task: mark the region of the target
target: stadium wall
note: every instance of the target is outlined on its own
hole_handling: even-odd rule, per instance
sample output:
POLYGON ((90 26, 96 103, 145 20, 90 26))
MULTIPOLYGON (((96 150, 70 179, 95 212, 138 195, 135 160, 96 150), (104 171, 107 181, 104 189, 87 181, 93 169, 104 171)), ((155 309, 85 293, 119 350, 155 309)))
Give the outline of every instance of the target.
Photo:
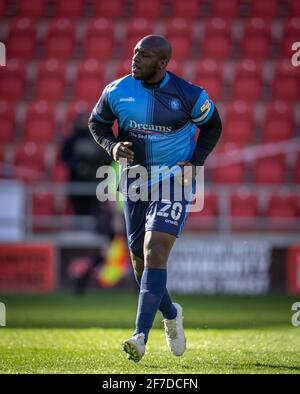
MULTIPOLYGON (((251 295, 277 292, 281 293, 300 294, 300 244, 298 238, 291 236, 267 236, 257 237, 244 235, 238 236, 210 236, 191 233, 185 233, 176 244, 169 259, 168 278, 168 287, 171 292, 185 294, 247 294, 251 295)), ((74 279, 87 268, 88 262, 93 260, 99 251, 99 240, 95 238, 87 242, 83 239, 74 246, 74 242, 63 239, 47 243, 38 241, 21 243, 1 243, 0 248, 0 292, 19 293, 38 293, 74 290, 74 279)), ((133 290, 135 286, 132 270, 128 261, 127 269, 111 285, 110 289, 124 289, 133 290)), ((99 277, 104 264, 94 266, 89 279, 86 290, 99 290, 104 287, 99 283, 99 277)), ((106 239, 101 239, 102 246, 107 248, 106 239)))

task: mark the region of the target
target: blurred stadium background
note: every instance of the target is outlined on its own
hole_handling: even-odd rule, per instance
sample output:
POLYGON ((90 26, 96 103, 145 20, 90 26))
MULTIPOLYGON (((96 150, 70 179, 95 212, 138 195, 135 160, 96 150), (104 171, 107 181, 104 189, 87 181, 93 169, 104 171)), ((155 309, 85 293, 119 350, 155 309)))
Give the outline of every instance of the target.
POLYGON ((153 33, 166 35, 173 45, 174 54, 169 69, 190 81, 205 87, 217 104, 223 120, 222 140, 207 162, 205 170, 205 206, 203 212, 191 214, 184 233, 175 247, 170 260, 169 285, 171 291, 182 293, 206 293, 262 294, 275 291, 293 294, 300 294, 300 102, 300 68, 292 65, 292 43, 300 41, 300 2, 296 0, 150 0, 74 0, 70 1, 48 0, 0 0, 0 41, 6 45, 6 65, 0 68, 0 292, 53 292, 72 288, 76 279, 92 266, 90 288, 109 287, 124 289, 134 287, 130 266, 125 261, 122 238, 113 238, 115 249, 111 251, 111 260, 105 257, 114 233, 115 208, 102 203, 100 214, 103 226, 100 232, 95 232, 95 216, 88 214, 76 215, 70 203, 70 194, 95 195, 97 182, 70 183, 68 168, 59 155, 63 141, 71 133, 77 113, 90 112, 106 83, 130 72, 132 48, 142 36, 153 33), (99 254, 99 249, 104 255, 108 276, 99 279, 99 254))

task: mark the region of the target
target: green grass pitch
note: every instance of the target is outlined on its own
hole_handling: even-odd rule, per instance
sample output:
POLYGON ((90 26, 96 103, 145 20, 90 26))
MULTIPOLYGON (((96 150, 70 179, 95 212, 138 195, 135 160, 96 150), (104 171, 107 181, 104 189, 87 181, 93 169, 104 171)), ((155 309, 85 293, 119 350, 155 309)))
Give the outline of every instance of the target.
POLYGON ((1 295, 0 301, 6 303, 6 327, 0 327, 0 373, 96 373, 100 374, 121 373, 148 373, 152 374, 163 373, 300 373, 300 327, 293 327, 291 323, 291 306, 298 299, 285 296, 238 297, 234 296, 174 296, 174 301, 183 304, 187 339, 187 350, 183 357, 174 357, 169 353, 165 341, 160 314, 158 313, 150 335, 145 356, 138 364, 128 360, 121 348, 121 342, 131 335, 134 325, 137 297, 134 292, 114 292, 103 291, 78 297, 70 294, 42 295, 1 295))

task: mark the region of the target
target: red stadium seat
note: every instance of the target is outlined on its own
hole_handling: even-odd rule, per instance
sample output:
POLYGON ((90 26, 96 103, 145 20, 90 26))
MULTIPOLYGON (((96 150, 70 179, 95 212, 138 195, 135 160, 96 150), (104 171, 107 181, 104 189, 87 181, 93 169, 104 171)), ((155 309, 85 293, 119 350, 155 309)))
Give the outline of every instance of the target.
POLYGON ((32 203, 32 212, 34 216, 49 216, 54 215, 55 211, 55 197, 53 193, 51 193, 43 191, 43 192, 38 193, 37 191, 33 196, 32 203))
POLYGON ((25 60, 33 58, 35 53, 36 45, 36 29, 35 24, 33 20, 28 18, 19 18, 11 22, 8 36, 7 47, 7 54, 8 58, 16 58, 21 60, 25 60))
POLYGON ((56 211, 56 199, 54 193, 49 192, 47 189, 42 188, 33 194, 32 199, 33 231, 38 232, 45 232, 54 231, 55 229, 52 224, 52 220, 51 216, 55 215, 56 211))
POLYGON ((39 146, 32 142, 28 142, 20 146, 16 147, 14 161, 15 168, 16 178, 24 182, 38 182, 43 178, 45 166, 44 157, 44 146, 39 146))
POLYGON ((191 41, 192 37, 192 27, 188 20, 183 19, 185 18, 178 17, 174 17, 176 18, 170 18, 167 23, 165 28, 166 30, 166 35, 169 36, 184 36, 190 39, 191 41))
POLYGON ((202 212, 193 212, 189 214, 186 224, 185 229, 189 231, 197 231, 202 230, 211 231, 217 229, 218 221, 217 223, 219 210, 218 205, 218 197, 216 194, 209 192, 205 192, 204 199, 204 206, 202 212))
POLYGON ((4 101, 0 101, 0 116, 1 122, 0 143, 1 145, 5 145, 6 143, 10 143, 14 141, 15 133, 15 108, 12 106, 7 103, 9 102, 4 101))
POLYGON ((143 0, 133 0, 132 9, 133 16, 138 17, 153 19, 162 16, 162 0, 152 0, 148 2, 143 0))
POLYGON ((152 34, 154 33, 153 27, 153 23, 148 20, 149 19, 143 18, 134 18, 128 22, 127 27, 127 31, 126 36, 124 42, 124 57, 128 57, 132 56, 134 48, 139 41, 145 36, 152 34))
POLYGON ((298 184, 300 184, 300 151, 298 151, 296 156, 295 169, 294 176, 293 180, 298 184))
POLYGON ((268 0, 264 1, 258 0, 251 0, 250 2, 249 0, 250 12, 250 16, 254 17, 267 18, 272 18, 276 16, 278 12, 278 0, 268 0))
POLYGON ((4 163, 6 158, 5 157, 5 150, 4 146, 0 146, 0 177, 3 172, 3 169, 1 169, 1 164, 3 164, 4 163))
POLYGON ((191 56, 192 48, 192 27, 190 23, 186 19, 182 18, 173 18, 168 21, 166 25, 166 36, 170 41, 172 45, 173 51, 173 59, 177 60, 189 58, 191 56))
POLYGON ((9 59, 5 67, 0 67, 0 100, 18 101, 23 97, 25 89, 25 71, 24 66, 19 60, 15 59, 9 59))
POLYGON ((234 18, 239 16, 240 14, 240 5, 241 1, 239 0, 227 0, 225 3, 224 0, 213 0, 212 3, 212 16, 214 17, 229 18, 234 18))
POLYGON ((75 41, 75 29, 74 24, 70 19, 60 18, 49 23, 47 39, 45 45, 46 57, 51 58, 64 59, 68 59, 72 57, 74 51, 75 41))
POLYGON ((213 171, 213 181, 218 183, 229 184, 237 184, 244 183, 245 181, 245 167, 243 163, 238 163, 236 164, 232 164, 221 167, 223 166, 221 166, 217 168, 213 171))
POLYGON ((68 1, 55 0, 55 17, 58 18, 69 18, 73 19, 82 17, 83 15, 85 0, 72 0, 72 1, 71 5, 68 1))
POLYGON ((185 76, 184 75, 184 68, 182 62, 171 59, 168 64, 167 69, 168 71, 172 72, 181 77, 185 76))
POLYGON ((288 4, 289 14, 290 17, 300 17, 300 2, 297 0, 288 0, 288 4))
POLYGON ((198 18, 201 14, 201 10, 202 0, 190 0, 185 2, 181 0, 173 0, 172 3, 172 10, 173 16, 177 17, 186 18, 198 18))
POLYGON ((74 86, 75 100, 83 100, 96 103, 100 96, 104 87, 103 73, 104 71, 102 63, 97 60, 93 59, 88 59, 78 64, 76 78, 74 86))
POLYGON ((293 18, 289 18, 285 23, 283 28, 283 32, 280 43, 281 43, 281 53, 282 57, 284 57, 290 60, 294 52, 291 49, 294 42, 299 42, 300 40, 300 18, 294 17, 293 18))
POLYGON ((183 60, 192 56, 192 43, 187 37, 181 36, 171 36, 170 35, 169 40, 171 43, 172 47, 172 51, 174 60, 179 61, 183 60))
POLYGON ((0 2, 0 17, 5 17, 7 12, 8 4, 8 0, 4 0, 0 2))
POLYGON ((68 181, 69 179, 69 170, 66 165, 62 162, 61 161, 57 161, 52 171, 52 173, 51 178, 53 182, 60 183, 64 183, 68 181))
POLYGON ((102 34, 107 36, 111 36, 113 37, 115 33, 115 28, 114 23, 115 25, 115 20, 110 18, 104 17, 98 17, 88 21, 86 28, 86 36, 95 35, 99 36, 102 34))
POLYGON ((273 100, 279 100, 295 102, 299 100, 300 94, 300 74, 298 68, 293 66, 290 60, 285 60, 275 65, 275 68, 272 89, 272 96, 273 100))
POLYGON ((256 228, 257 224, 257 217, 259 213, 258 195, 249 190, 242 188, 230 197, 230 203, 231 225, 232 230, 252 230, 256 228))
POLYGON ((276 194, 270 196, 266 213, 268 224, 269 230, 273 231, 276 230, 283 231, 288 230, 295 231, 299 225, 299 195, 289 193, 283 190, 282 192, 280 191, 276 194))
POLYGON ((129 58, 117 63, 116 70, 114 77, 114 79, 117 79, 122 77, 131 73, 131 70, 132 58, 129 58))
POLYGON ((123 11, 124 1, 122 0, 110 0, 108 1, 104 0, 100 0, 95 2, 95 8, 94 12, 96 17, 121 18, 123 15, 124 9, 123 11))
POLYGON ((270 58, 271 42, 271 31, 270 26, 268 22, 260 18, 254 18, 249 21, 245 24, 244 34, 241 51, 243 57, 247 58, 258 59, 270 58))
POLYGON ((231 34, 231 26, 228 21, 222 18, 213 18, 206 23, 204 30, 204 35, 202 43, 202 47, 203 51, 205 57, 216 59, 224 59, 230 57, 231 51, 231 41, 232 43, 231 34))
POLYGON ((261 99, 262 89, 262 69, 261 64, 251 59, 245 59, 237 63, 235 73, 235 79, 233 85, 233 91, 235 99, 240 99, 248 101, 253 101, 261 99))
POLYGON ((65 70, 65 65, 61 63, 56 59, 48 59, 40 64, 38 69, 36 85, 36 93, 35 98, 38 99, 52 101, 59 100, 63 99, 64 94, 65 82, 65 76, 64 78, 65 70))
POLYGON ((25 0, 19 0, 17 3, 17 15, 20 17, 36 18, 40 18, 43 16, 45 9, 46 4, 46 0, 29 0, 31 1, 25 0))
POLYGON ((285 177, 285 157, 280 155, 259 159, 255 162, 254 169, 254 182, 262 184, 280 184, 284 183, 285 177))
POLYGON ((235 143, 226 143, 219 146, 216 152, 219 155, 224 158, 219 161, 218 166, 212 170, 212 177, 214 182, 229 184, 237 184, 245 182, 245 167, 244 162, 226 163, 226 159, 230 160, 232 158, 236 157, 237 154, 239 154, 240 146, 235 143))
POLYGON ((222 93, 223 81, 223 70, 222 65, 218 62, 212 59, 207 59, 200 61, 196 64, 195 73, 195 84, 203 87, 208 93, 210 97, 214 100, 220 99, 222 93))
POLYGON ((292 138, 293 134, 294 122, 293 109, 286 102, 282 101, 276 101, 271 103, 267 106, 264 120, 264 124, 262 129, 263 137, 264 141, 269 142, 275 142, 292 138))
POLYGON ((34 142, 38 144, 43 144, 48 143, 53 141, 54 137, 54 109, 45 101, 36 101, 31 104, 28 108, 25 119, 24 128, 24 137, 25 141, 29 141, 34 142))
POLYGON ((84 54, 86 58, 106 59, 111 57, 113 53, 114 45, 114 25, 112 19, 102 18, 98 18, 93 20, 88 24, 86 38, 83 46, 84 50, 84 54))
POLYGON ((268 216, 279 217, 297 217, 299 214, 299 195, 295 194, 291 194, 284 192, 273 195, 271 195, 269 201, 267 212, 268 216))
POLYGON ((231 141, 240 144, 247 144, 252 142, 253 140, 254 120, 253 107, 244 101, 238 100, 231 103, 227 109, 227 113, 224 126, 224 130, 223 134, 226 141, 231 141))

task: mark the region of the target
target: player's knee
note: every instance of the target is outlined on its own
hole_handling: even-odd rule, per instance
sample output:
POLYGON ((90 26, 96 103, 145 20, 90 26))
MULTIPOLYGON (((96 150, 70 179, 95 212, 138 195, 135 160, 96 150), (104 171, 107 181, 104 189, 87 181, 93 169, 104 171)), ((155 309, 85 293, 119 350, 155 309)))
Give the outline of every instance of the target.
POLYGON ((167 263, 167 260, 166 251, 163 245, 155 244, 157 245, 150 245, 144 250, 145 262, 145 266, 148 268, 165 268, 167 263))

